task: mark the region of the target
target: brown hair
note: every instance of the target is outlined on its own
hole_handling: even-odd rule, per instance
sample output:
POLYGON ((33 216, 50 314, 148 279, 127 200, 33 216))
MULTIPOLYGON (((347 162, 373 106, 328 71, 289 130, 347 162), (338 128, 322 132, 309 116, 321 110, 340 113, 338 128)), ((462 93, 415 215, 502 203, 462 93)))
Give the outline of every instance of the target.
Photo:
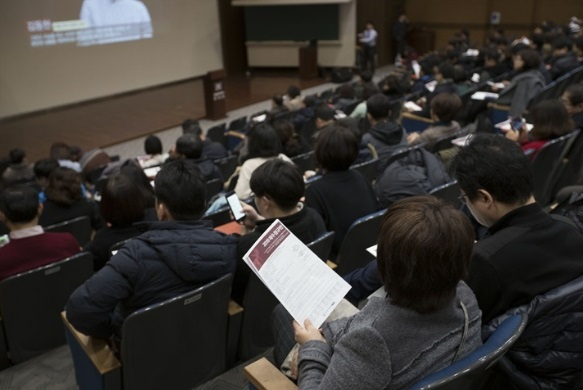
POLYGON ((336 125, 322 130, 318 135, 315 147, 315 156, 320 167, 329 171, 339 171, 348 170, 351 164, 355 161, 358 156, 359 146, 356 135, 349 129, 336 125))
POLYGON ((458 113, 462 106, 462 102, 459 96, 455 94, 447 93, 441 93, 431 100, 431 109, 433 113, 440 121, 445 122, 451 122, 455 117, 458 113))
POLYGON ((530 133, 530 136, 535 140, 547 140, 557 138, 573 131, 575 126, 573 121, 570 117, 564 104, 558 100, 554 99, 550 100, 545 100, 540 102, 533 107, 531 111, 531 118, 534 127, 530 133))
POLYGON ((124 174, 120 173, 107 179, 107 181, 103 188, 100 206, 100 213, 104 221, 108 222, 114 227, 124 227, 131 226, 134 222, 138 222, 143 219, 146 206, 146 200, 144 192, 137 183, 134 182, 131 178, 124 174))
POLYGON ((474 239, 473 229, 468 218, 452 206, 432 196, 416 196, 397 201, 388 210, 381 223, 378 240, 377 262, 380 275, 391 302, 398 306, 410 309, 423 314, 437 311, 446 306, 455 295, 456 287, 460 280, 466 277, 468 264, 472 251, 474 239))
POLYGON ((82 198, 81 185, 81 179, 79 174, 72 169, 64 167, 57 167, 49 174, 49 182, 45 192, 47 199, 64 206, 69 206, 82 198))

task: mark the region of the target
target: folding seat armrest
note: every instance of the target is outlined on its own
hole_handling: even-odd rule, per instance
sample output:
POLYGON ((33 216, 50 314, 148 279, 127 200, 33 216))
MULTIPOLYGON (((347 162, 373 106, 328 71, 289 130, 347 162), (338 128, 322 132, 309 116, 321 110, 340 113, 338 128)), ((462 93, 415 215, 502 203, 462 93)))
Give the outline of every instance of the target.
POLYGON ((228 313, 229 317, 227 327, 227 345, 226 343, 227 351, 226 358, 227 368, 233 367, 235 365, 237 358, 237 351, 244 308, 231 299, 229 302, 228 313))
POLYGON ((253 363, 244 367, 244 373, 250 384, 250 389, 265 390, 294 390, 298 387, 282 373, 265 358, 261 358, 253 363))
POLYGON ((435 122, 434 121, 428 118, 409 112, 403 112, 402 115, 403 120, 405 118, 412 120, 418 121, 430 124, 432 124, 435 122))
POLYGON ((337 264, 329 260, 327 260, 326 263, 332 270, 337 270, 335 269, 339 266, 337 264))
POLYGON ((488 108, 495 110, 504 111, 508 111, 510 110, 510 106, 506 105, 502 105, 497 103, 491 102, 489 103, 488 104, 488 108))

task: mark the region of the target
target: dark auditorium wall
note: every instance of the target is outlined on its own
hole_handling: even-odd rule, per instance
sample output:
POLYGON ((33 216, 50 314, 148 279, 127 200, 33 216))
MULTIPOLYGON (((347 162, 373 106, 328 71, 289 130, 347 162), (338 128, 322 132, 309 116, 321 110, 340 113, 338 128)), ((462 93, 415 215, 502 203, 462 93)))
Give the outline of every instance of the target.
POLYGON ((247 55, 245 43, 245 31, 244 7, 237 7, 233 6, 231 0, 219 0, 219 14, 221 33, 221 40, 224 66, 228 74, 237 74, 244 73, 247 68, 247 55))
POLYGON ((583 16, 583 0, 448 0, 447 2, 431 0, 405 0, 405 11, 411 22, 411 28, 420 29, 426 29, 435 32, 435 48, 443 47, 456 31, 466 27, 470 30, 471 40, 481 45, 491 29, 490 18, 491 12, 501 12, 501 22, 498 27, 504 28, 507 36, 513 36, 517 37, 531 32, 534 26, 544 20, 551 20, 557 23, 565 24, 571 16, 583 16))

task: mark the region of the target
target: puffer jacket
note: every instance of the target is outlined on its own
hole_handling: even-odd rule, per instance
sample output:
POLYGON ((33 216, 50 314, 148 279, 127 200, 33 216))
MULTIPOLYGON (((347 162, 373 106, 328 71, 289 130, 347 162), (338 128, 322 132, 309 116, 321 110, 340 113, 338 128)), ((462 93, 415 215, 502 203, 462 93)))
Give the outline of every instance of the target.
POLYGON ((408 146, 403 128, 399 125, 386 120, 381 120, 372 127, 368 132, 363 135, 362 141, 366 144, 372 144, 378 153, 379 159, 388 158, 391 154, 400 149, 408 146))
POLYGON ((570 389, 580 389, 583 381, 583 275, 570 282, 536 297, 528 304, 511 310, 493 320, 482 328, 482 338, 486 339, 508 315, 526 312, 529 318, 527 326, 524 332, 499 363, 497 370, 498 376, 496 388, 539 389, 543 390, 570 389))
POLYGON ((168 221, 139 224, 149 230, 133 239, 121 248, 103 268, 73 292, 66 306, 67 318, 76 329, 85 334, 96 337, 105 338, 113 334, 120 335, 121 326, 125 318, 135 310, 171 298, 199 287, 235 270, 237 238, 213 231, 211 221, 168 221))
POLYGON ((515 117, 523 115, 531 99, 540 93, 543 89, 545 85, 545 79, 539 70, 534 69, 519 73, 512 79, 510 84, 502 91, 497 101, 498 104, 510 105, 509 116, 511 117, 515 117))

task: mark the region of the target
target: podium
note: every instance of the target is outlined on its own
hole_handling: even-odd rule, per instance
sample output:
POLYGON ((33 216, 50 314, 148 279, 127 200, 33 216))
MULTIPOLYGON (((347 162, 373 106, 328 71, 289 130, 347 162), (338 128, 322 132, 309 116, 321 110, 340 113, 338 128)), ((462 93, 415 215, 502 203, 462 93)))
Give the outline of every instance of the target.
POLYGON ((318 49, 316 45, 311 44, 311 45, 299 48, 299 73, 300 79, 312 79, 318 77, 318 49))
POLYGON ((219 69, 221 70, 209 71, 204 78, 204 92, 206 113, 206 117, 213 120, 217 120, 226 117, 226 97, 224 89, 224 80, 226 76, 226 73, 224 69, 219 69))

